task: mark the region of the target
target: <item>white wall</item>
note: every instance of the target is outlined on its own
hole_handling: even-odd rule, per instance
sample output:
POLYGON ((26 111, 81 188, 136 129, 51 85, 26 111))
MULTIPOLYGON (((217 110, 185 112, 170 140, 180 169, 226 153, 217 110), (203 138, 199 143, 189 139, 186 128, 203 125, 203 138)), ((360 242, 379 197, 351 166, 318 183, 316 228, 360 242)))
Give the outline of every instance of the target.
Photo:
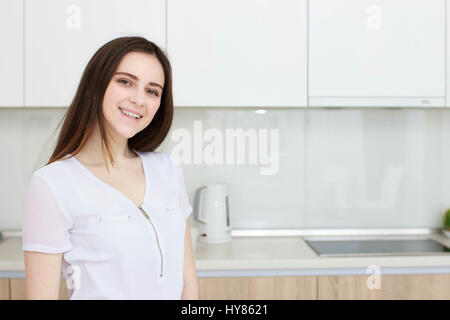
MULTIPOLYGON (((192 201, 196 188, 208 183, 226 183, 229 188, 231 223, 234 228, 279 228, 440 227, 442 211, 450 207, 450 123, 450 110, 386 109, 267 109, 266 114, 257 114, 253 108, 177 108, 171 132, 160 150, 170 153, 177 144, 170 137, 181 128, 187 129, 193 139, 200 137, 194 134, 194 121, 201 121, 203 132, 215 128, 225 135, 225 130, 241 128, 245 130, 279 129, 279 168, 275 175, 262 175, 260 170, 268 165, 249 164, 247 157, 244 164, 205 164, 204 160, 199 164, 183 164, 186 185, 192 201)), ((21 229, 23 198, 30 174, 48 160, 57 137, 57 126, 66 109, 62 108, 0 109, 0 147, 2 151, 0 171, 0 230, 21 229)), ((204 142, 202 151, 209 143, 204 142)))

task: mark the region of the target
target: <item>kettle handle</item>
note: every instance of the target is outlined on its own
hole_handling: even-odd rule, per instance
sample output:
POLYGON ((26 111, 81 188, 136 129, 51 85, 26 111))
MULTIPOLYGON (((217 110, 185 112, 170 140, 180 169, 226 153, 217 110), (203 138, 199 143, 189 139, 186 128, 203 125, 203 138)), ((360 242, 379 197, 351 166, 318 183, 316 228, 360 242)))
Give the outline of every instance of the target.
POLYGON ((207 223, 207 219, 206 221, 203 216, 200 213, 200 208, 202 208, 201 202, 203 198, 202 194, 206 191, 207 187, 202 187, 196 190, 196 191, 194 203, 194 219, 198 221, 203 223, 207 223))

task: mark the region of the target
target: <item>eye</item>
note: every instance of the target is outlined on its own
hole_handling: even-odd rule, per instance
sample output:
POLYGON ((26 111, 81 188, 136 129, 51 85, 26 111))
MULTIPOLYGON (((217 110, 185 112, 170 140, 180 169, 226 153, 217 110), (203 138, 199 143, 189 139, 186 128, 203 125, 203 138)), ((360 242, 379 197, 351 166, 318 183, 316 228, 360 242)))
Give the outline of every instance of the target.
POLYGON ((125 84, 125 85, 130 86, 131 84, 131 82, 125 79, 119 79, 118 82, 125 84))
POLYGON ((151 90, 147 90, 147 92, 155 96, 159 96, 158 92, 154 90, 150 89, 151 90))

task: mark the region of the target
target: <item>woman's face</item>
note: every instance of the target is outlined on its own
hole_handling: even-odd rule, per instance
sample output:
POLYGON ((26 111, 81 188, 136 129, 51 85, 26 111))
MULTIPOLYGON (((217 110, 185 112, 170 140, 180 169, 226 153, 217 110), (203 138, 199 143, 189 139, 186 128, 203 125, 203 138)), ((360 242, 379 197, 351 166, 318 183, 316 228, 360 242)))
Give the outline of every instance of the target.
POLYGON ((104 120, 109 132, 114 136, 118 138, 130 138, 145 128, 152 120, 160 105, 161 97, 164 85, 164 71, 162 65, 154 55, 140 52, 130 52, 124 56, 110 82, 105 92, 102 109, 104 120), (137 119, 131 114, 126 115, 122 112, 131 112, 140 117, 137 119))

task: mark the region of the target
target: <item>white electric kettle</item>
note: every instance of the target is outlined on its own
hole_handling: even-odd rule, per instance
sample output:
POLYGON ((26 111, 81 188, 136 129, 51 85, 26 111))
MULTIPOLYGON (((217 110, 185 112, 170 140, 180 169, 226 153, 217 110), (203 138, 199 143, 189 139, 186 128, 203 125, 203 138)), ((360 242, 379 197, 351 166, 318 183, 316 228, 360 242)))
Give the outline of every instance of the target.
POLYGON ((200 222, 199 233, 199 240, 202 242, 214 244, 231 242, 231 230, 229 220, 229 210, 227 190, 225 185, 219 184, 210 184, 196 190, 194 208, 194 219, 200 222))

